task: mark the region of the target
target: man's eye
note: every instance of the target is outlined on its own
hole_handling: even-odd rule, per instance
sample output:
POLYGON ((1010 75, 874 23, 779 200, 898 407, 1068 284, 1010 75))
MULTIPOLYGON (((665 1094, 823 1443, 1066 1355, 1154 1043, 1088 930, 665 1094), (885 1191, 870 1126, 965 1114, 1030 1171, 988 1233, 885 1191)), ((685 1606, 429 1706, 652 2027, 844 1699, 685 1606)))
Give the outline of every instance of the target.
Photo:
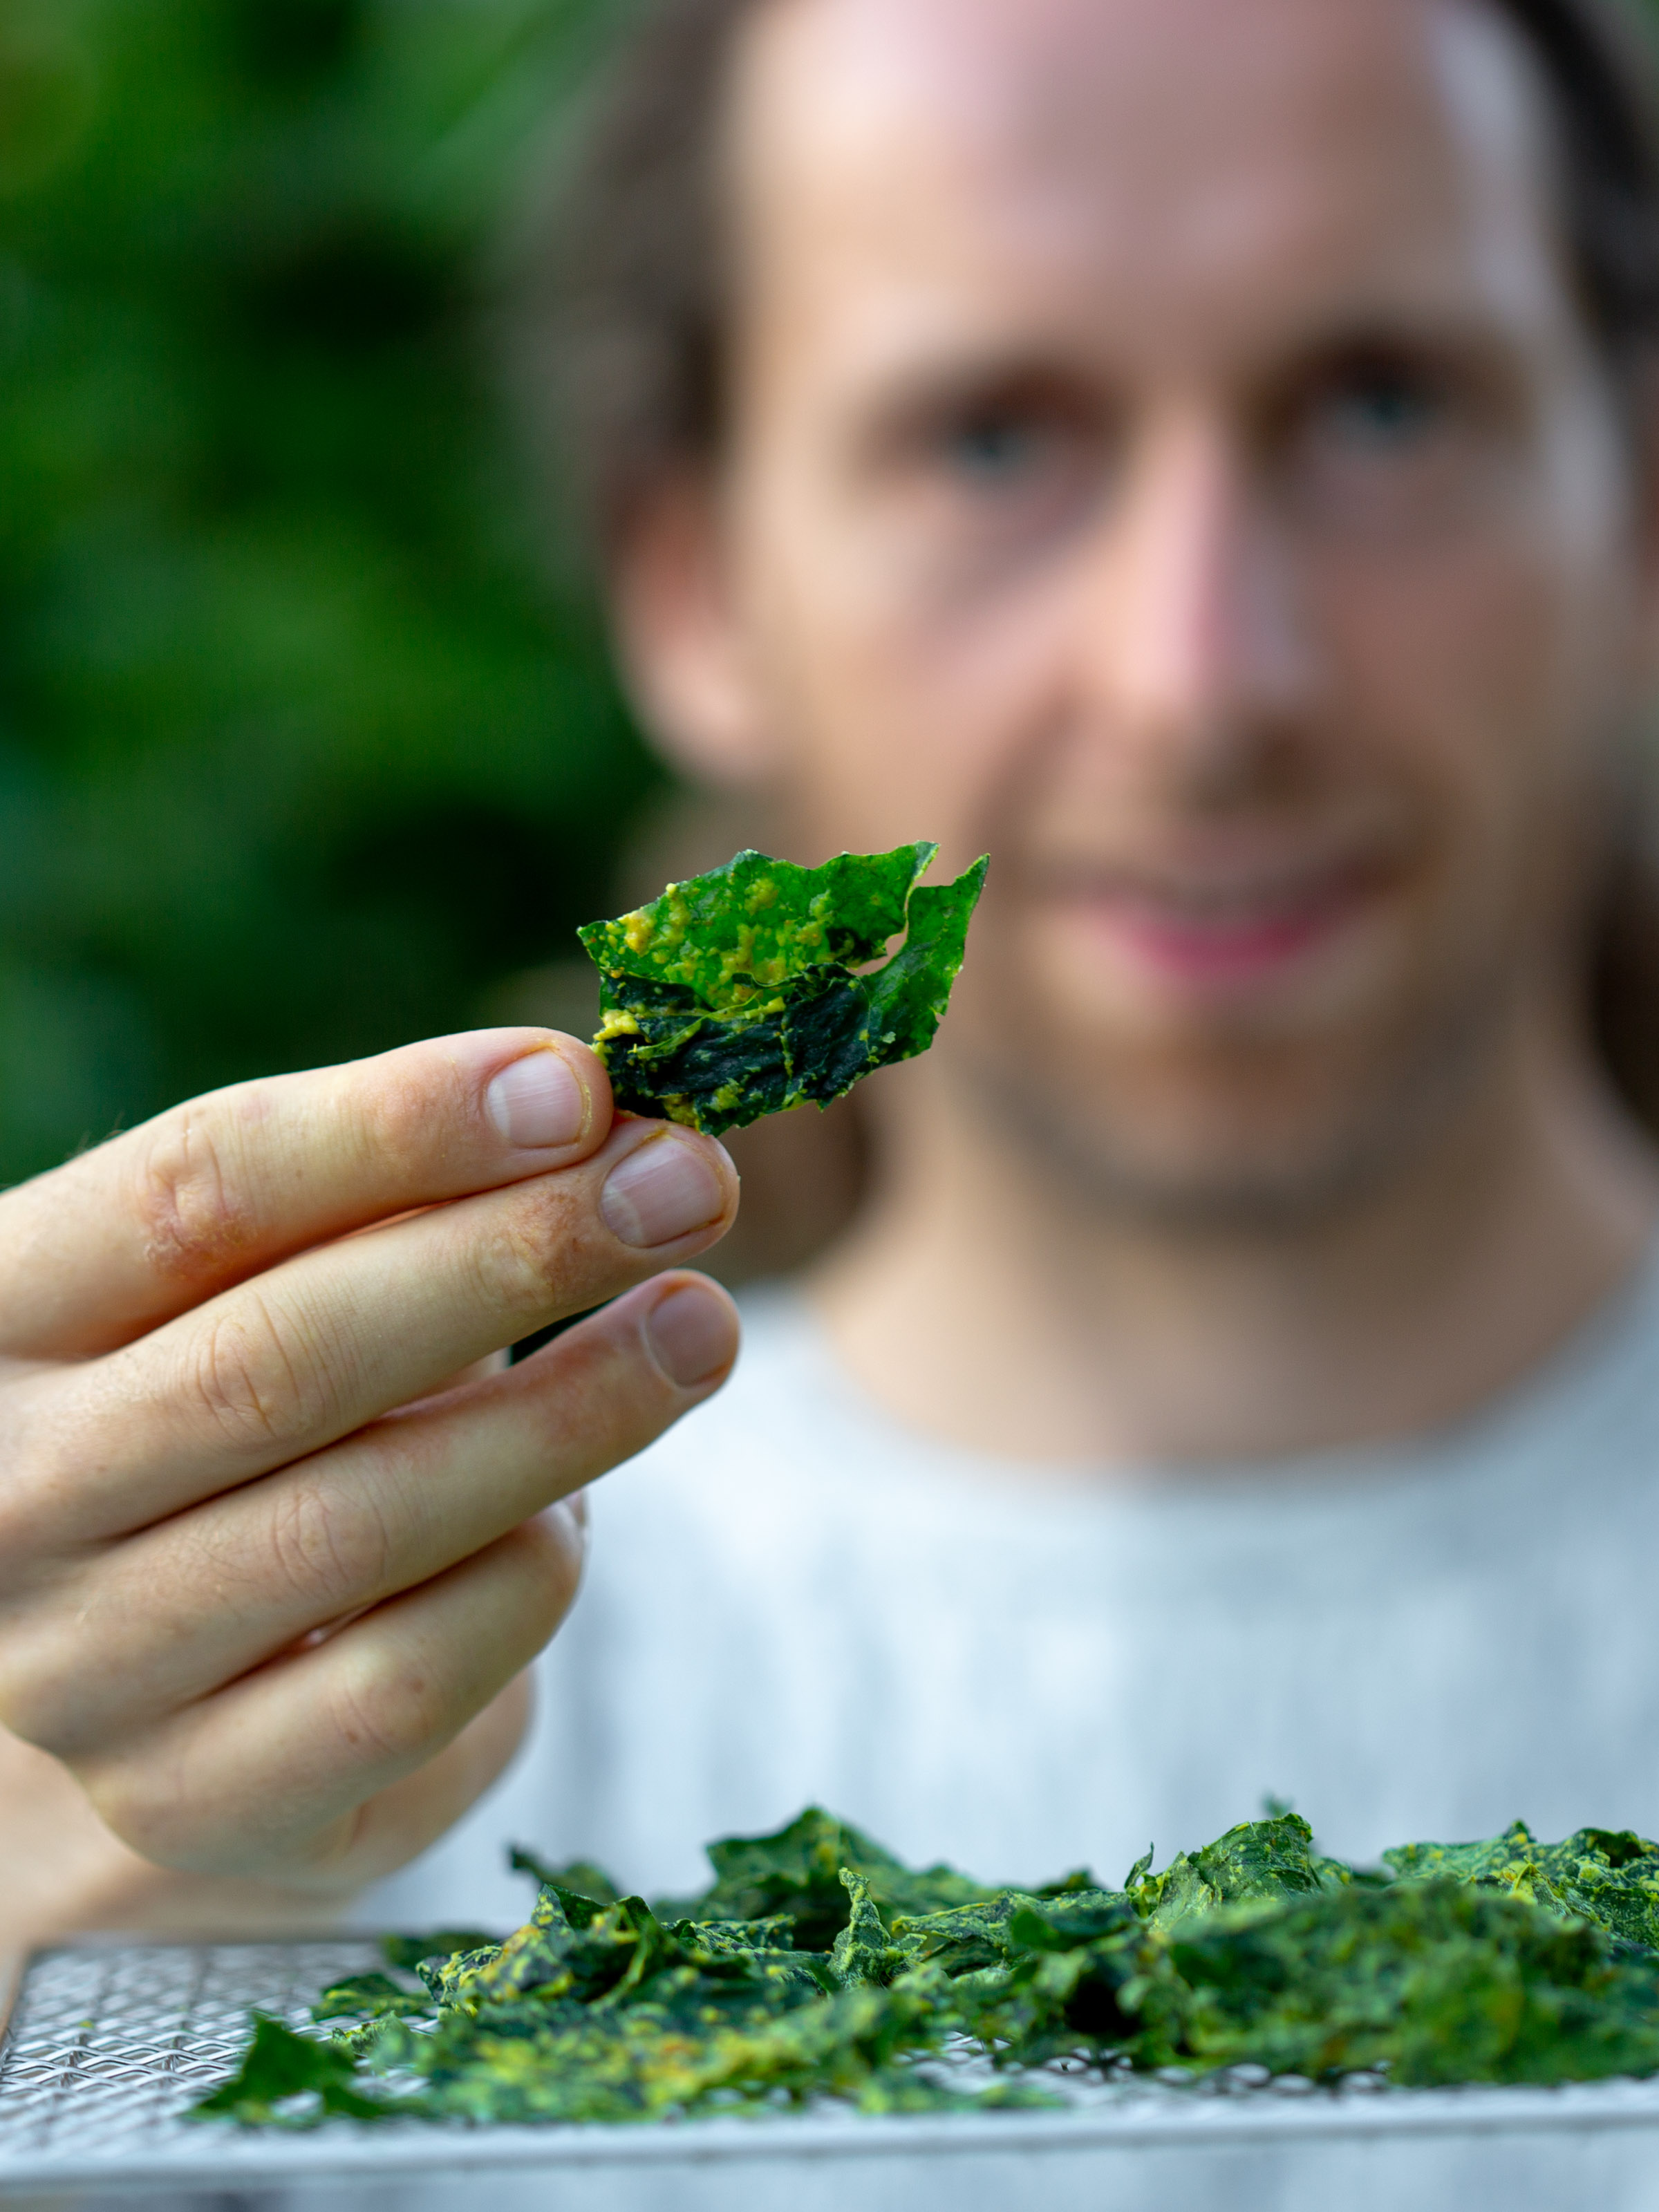
POLYGON ((1000 388, 945 391, 896 416, 867 447, 868 485, 890 520, 957 583, 984 582, 1002 563, 1040 558, 1066 542, 1070 531, 1097 512, 1112 489, 1112 424, 1088 398, 1032 378, 1000 388))
POLYGON ((1042 427, 1028 419, 1009 416, 975 417, 948 426, 940 438, 942 458, 951 471, 976 483, 993 489, 1029 477, 1051 453, 1054 441, 1042 427))
POLYGON ((1424 379, 1384 372, 1360 378, 1327 393, 1322 410, 1328 434, 1351 451, 1380 458, 1412 452, 1442 427, 1446 415, 1443 396, 1424 379))
POLYGON ((1491 416, 1467 380, 1435 365, 1385 357, 1340 363, 1303 393, 1291 409, 1279 460, 1283 490, 1297 510, 1323 528, 1400 541, 1468 514, 1490 485, 1495 448, 1491 416))

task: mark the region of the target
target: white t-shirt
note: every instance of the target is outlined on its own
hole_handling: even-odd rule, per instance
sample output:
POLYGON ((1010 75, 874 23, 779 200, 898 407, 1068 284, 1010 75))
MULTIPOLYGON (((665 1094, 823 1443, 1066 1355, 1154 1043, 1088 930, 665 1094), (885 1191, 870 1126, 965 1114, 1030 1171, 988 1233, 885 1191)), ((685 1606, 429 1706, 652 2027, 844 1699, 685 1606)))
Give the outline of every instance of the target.
POLYGON ((1328 1850, 1363 1861, 1392 1842, 1489 1834, 1520 1814, 1550 1840, 1585 1823, 1659 1832, 1659 1256, 1524 1385, 1453 1429, 1396 1448, 1331 1452, 1279 1463, 1075 1480, 957 1449, 896 1425, 840 1374, 808 1309, 787 1290, 745 1300, 745 1352, 728 1388, 593 1492, 591 1565, 575 1612, 540 1664, 537 1722, 514 1770, 443 1843, 363 1901, 372 1924, 515 1923, 531 1893, 502 1864, 507 1842, 599 1860, 629 1887, 684 1891, 702 1885, 706 1838, 775 1827, 810 1800, 828 1805, 915 1862, 945 1857, 986 1880, 1037 1881, 1084 1863, 1113 1883, 1152 1842, 1159 1863, 1259 1811, 1266 1792, 1293 1802, 1328 1850))

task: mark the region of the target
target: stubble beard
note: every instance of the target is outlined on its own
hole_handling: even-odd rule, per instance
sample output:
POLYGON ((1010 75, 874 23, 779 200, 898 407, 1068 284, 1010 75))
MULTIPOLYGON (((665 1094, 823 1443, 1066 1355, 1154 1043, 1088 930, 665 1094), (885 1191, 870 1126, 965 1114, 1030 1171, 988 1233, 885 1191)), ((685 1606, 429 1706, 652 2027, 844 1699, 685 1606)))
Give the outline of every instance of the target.
POLYGON ((1185 1158, 1163 1157, 1120 1116, 1079 1109, 1062 1084, 1034 1084, 1030 1066, 1055 1064, 1039 1053, 1013 1056, 970 1048, 963 1066, 975 1107, 997 1139, 1024 1156, 1057 1197, 1105 1224, 1193 1240, 1279 1239, 1313 1231, 1376 1200, 1427 1152, 1477 1089, 1497 1049, 1512 1000, 1508 978, 1487 971, 1421 1025, 1410 1046, 1321 1111, 1221 1158, 1195 1144, 1185 1158))

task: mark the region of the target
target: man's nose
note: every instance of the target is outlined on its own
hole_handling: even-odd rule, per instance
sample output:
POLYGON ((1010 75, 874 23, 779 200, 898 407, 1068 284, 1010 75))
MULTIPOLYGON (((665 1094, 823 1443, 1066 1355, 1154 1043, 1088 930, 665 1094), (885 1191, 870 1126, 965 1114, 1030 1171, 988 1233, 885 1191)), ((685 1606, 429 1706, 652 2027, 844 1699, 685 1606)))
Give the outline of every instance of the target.
POLYGON ((1119 740, 1156 751, 1165 771, 1176 766, 1200 783, 1226 782, 1293 730, 1314 687, 1314 654, 1298 607, 1290 555, 1253 483, 1248 462, 1224 430, 1202 419, 1182 416, 1151 433, 1133 464, 1119 505, 1097 547, 1079 621, 1094 702, 1119 740))

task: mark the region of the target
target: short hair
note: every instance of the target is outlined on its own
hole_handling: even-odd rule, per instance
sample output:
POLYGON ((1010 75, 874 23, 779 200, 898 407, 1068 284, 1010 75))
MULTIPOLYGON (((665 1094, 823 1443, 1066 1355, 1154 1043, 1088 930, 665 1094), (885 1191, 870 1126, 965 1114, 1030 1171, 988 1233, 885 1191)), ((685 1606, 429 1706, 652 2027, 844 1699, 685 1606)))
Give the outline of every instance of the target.
MULTIPOLYGON (((562 474, 602 544, 613 539, 665 472, 718 453, 726 421, 724 359, 732 303, 732 258, 720 197, 720 155, 732 60, 742 27, 769 0, 659 0, 641 9, 622 40, 553 198, 551 223, 539 223, 521 306, 520 356, 532 374, 542 426, 557 444, 562 474)), ((1571 271, 1587 324, 1608 360, 1622 370, 1659 334, 1659 112, 1646 41, 1615 0, 1485 0, 1522 35, 1540 68, 1559 144, 1564 224, 1571 271)))
MULTIPOLYGON (((522 251, 512 349, 533 434, 552 450, 561 498, 576 506, 600 552, 615 548, 651 492, 683 467, 716 460, 726 424, 725 356, 733 300, 732 258, 720 200, 720 161, 733 58, 743 27, 766 0, 635 0, 636 8, 544 212, 522 251)), ((1659 108, 1649 40, 1622 0, 1483 0, 1519 33, 1538 64, 1556 135, 1563 232, 1571 276, 1585 323, 1620 388, 1642 392, 1659 334, 1659 108)), ((1604 1065, 1636 1117, 1659 1136, 1659 866, 1649 847, 1645 793, 1624 813, 1589 949, 1589 1015, 1604 1065)))

